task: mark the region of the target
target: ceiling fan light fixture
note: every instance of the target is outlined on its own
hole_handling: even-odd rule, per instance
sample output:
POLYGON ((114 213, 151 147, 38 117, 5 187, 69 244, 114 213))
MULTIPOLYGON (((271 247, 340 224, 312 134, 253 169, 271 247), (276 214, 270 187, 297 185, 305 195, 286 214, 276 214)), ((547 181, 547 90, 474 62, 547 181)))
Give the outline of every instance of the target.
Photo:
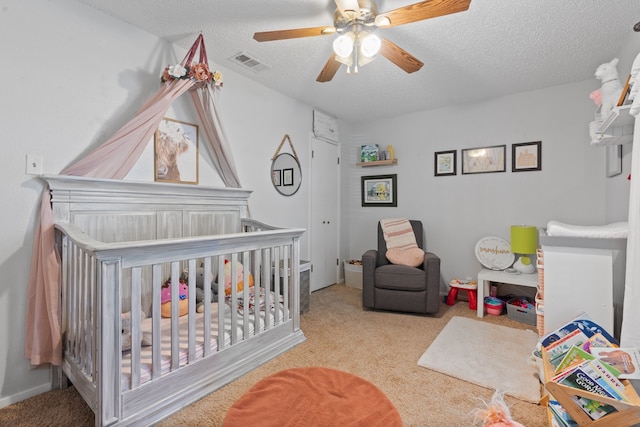
POLYGON ((333 49, 336 54, 340 57, 349 57, 353 51, 355 35, 351 32, 348 32, 336 38, 333 43, 333 49))
POLYGON ((381 47, 381 39, 374 34, 370 34, 365 32, 361 32, 360 36, 359 34, 360 48, 361 52, 364 57, 371 58, 375 56, 379 51, 381 47))

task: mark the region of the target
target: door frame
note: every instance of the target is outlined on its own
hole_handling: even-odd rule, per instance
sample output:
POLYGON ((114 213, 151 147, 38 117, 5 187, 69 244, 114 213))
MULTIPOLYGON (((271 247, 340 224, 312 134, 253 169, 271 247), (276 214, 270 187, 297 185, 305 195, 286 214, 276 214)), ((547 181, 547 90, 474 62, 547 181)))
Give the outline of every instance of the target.
MULTIPOLYGON (((313 261, 312 238, 313 232, 312 227, 314 226, 312 221, 313 201, 313 169, 314 165, 313 160, 313 141, 315 140, 332 145, 337 146, 338 155, 338 159, 341 159, 341 146, 340 142, 317 137, 310 131, 309 142, 309 170, 310 168, 309 202, 308 217, 307 222, 309 226, 308 252, 310 256, 313 269, 313 261)), ((337 259, 335 273, 335 283, 340 283, 340 251, 341 243, 340 239, 341 221, 341 195, 340 191, 341 187, 341 160, 336 165, 337 173, 336 196, 336 253, 337 259)), ((310 288, 313 288, 312 284, 313 276, 313 272, 310 272, 310 288)))

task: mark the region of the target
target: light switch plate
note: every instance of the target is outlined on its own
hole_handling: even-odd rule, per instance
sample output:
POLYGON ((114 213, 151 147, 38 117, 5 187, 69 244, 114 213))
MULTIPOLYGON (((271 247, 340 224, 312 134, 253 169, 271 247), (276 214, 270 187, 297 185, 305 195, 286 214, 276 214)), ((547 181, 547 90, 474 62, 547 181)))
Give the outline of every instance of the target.
POLYGON ((29 175, 37 175, 42 174, 42 157, 34 155, 26 154, 26 164, 25 173, 29 175))

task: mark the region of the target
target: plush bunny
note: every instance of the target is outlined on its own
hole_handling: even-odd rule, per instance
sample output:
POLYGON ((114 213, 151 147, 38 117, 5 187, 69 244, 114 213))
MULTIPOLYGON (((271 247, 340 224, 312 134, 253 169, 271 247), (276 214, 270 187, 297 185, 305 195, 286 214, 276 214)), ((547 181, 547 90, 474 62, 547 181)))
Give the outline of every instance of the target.
POLYGON ((602 119, 606 118, 609 113, 617 104, 622 92, 622 85, 619 79, 617 70, 618 58, 614 58, 611 62, 601 64, 597 69, 594 76, 601 81, 601 93, 602 105, 600 114, 602 119))

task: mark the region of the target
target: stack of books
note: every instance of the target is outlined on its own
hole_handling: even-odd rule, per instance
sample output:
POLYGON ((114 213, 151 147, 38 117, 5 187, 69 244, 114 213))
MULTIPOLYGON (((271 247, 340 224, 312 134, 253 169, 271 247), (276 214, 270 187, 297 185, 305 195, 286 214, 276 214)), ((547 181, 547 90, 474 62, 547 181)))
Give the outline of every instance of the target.
MULTIPOLYGON (((630 378, 640 378, 640 351, 636 348, 619 348, 619 342, 584 313, 562 327, 542 338, 541 343, 546 353, 546 358, 553 371, 552 376, 546 381, 585 391, 618 401, 629 402, 625 385, 620 380, 630 378)), ((576 395, 570 396, 576 405, 587 414, 590 419, 595 421, 617 410, 613 405, 594 399, 576 395)), ((554 417, 554 422, 561 427, 568 427, 579 425, 562 404, 550 397, 549 408, 554 417)))

